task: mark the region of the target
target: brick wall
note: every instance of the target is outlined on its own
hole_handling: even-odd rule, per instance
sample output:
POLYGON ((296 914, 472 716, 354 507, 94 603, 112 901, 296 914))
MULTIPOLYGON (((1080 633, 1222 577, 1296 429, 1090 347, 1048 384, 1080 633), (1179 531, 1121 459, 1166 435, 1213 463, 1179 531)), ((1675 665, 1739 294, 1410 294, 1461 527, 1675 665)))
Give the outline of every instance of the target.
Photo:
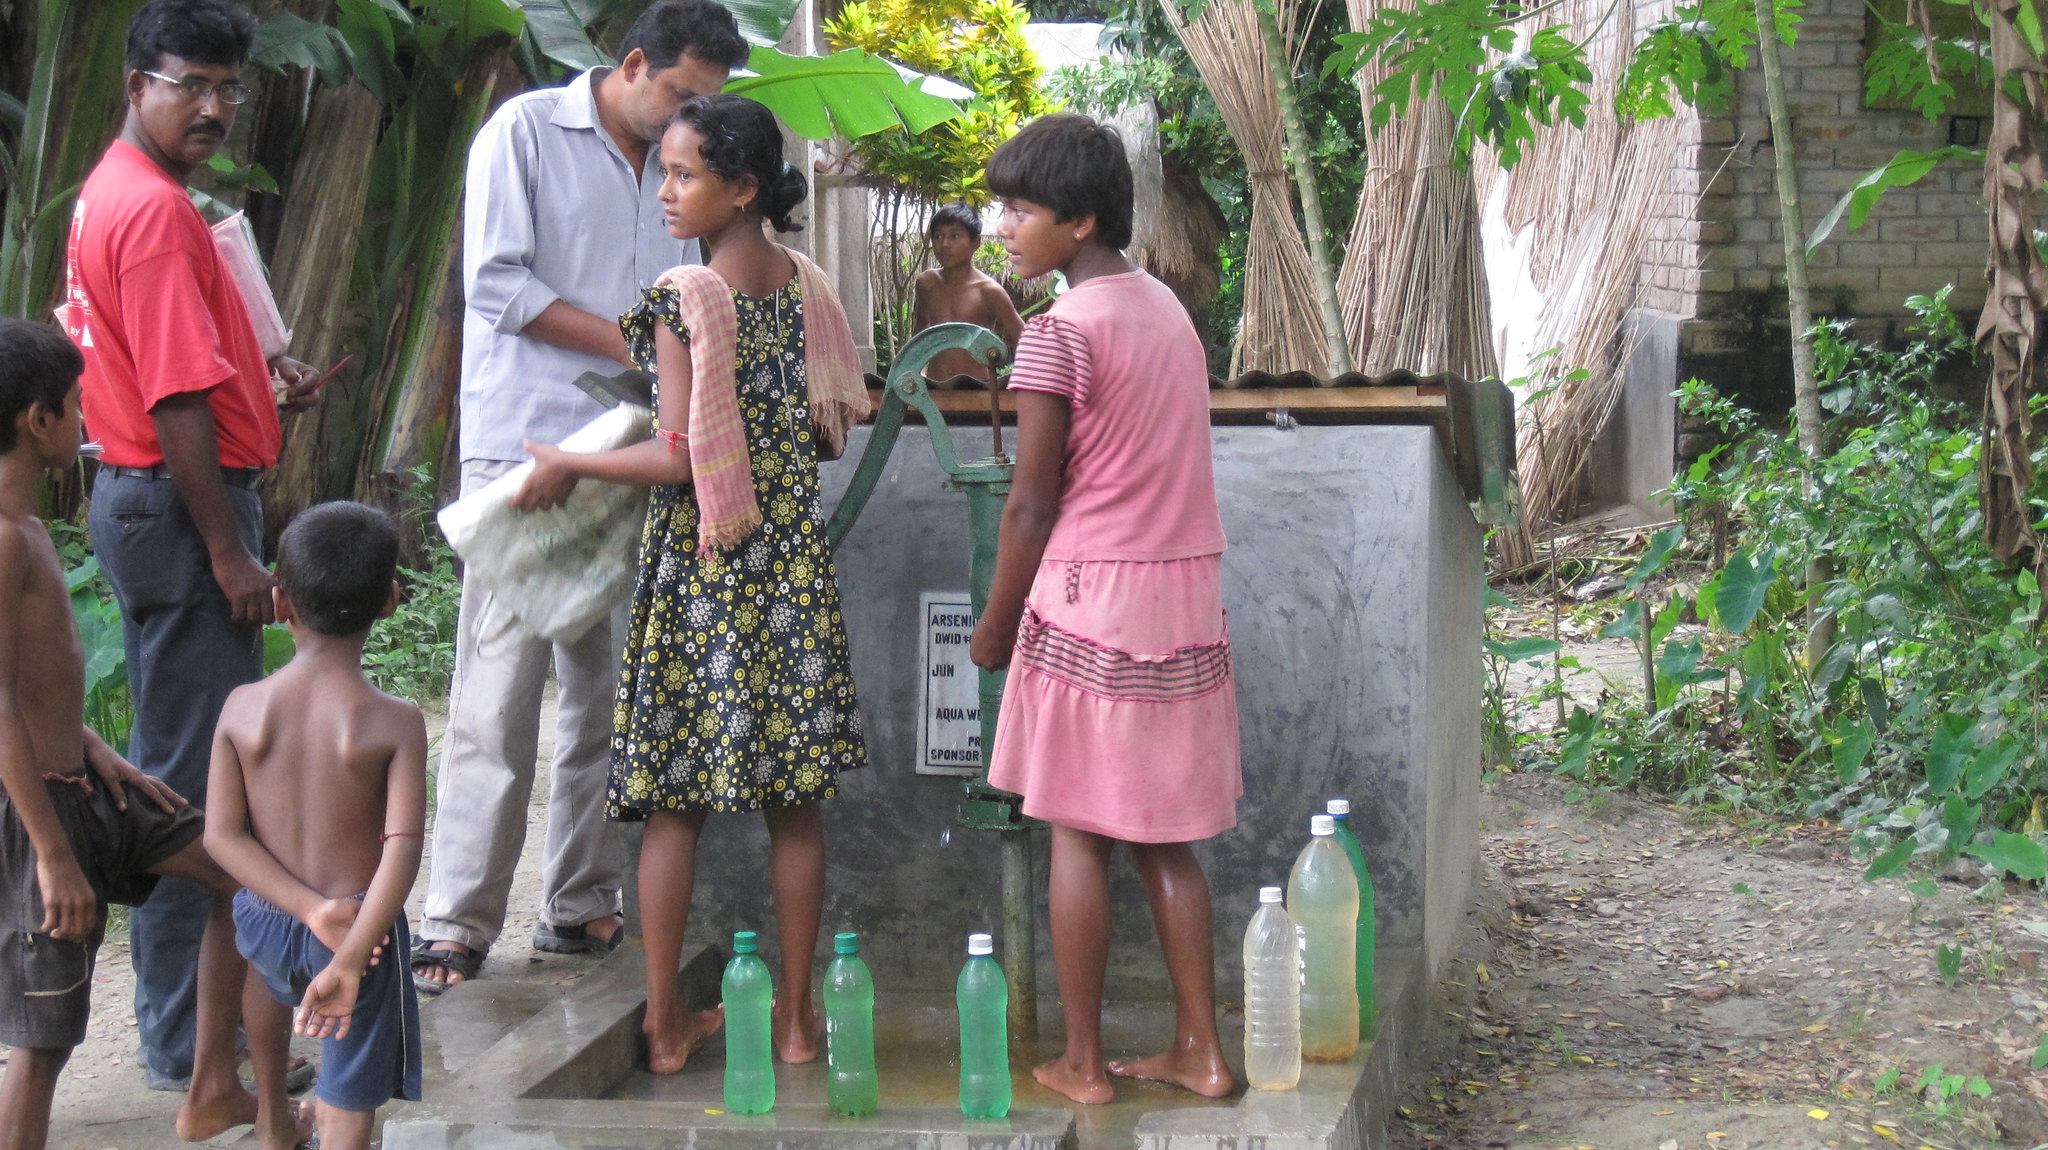
MULTIPOLYGON (((1695 211, 1687 213, 1681 195, 1668 228, 1670 235, 1644 260, 1644 305, 1681 317, 1711 319, 1783 315, 1784 275, 1775 175, 1761 69, 1740 74, 1737 103, 1720 119, 1695 119, 1687 155, 1681 158, 1699 194, 1695 211), (1686 281, 1687 247, 1697 266, 1696 279, 1686 281)), ((1901 315, 1905 297, 1954 283, 1957 309, 1968 315, 1983 301, 1987 226, 1978 169, 1948 165, 1916 185, 1887 192, 1863 227, 1852 232, 1843 223, 1813 255, 1808 271, 1818 313, 1876 317, 1901 315)), ((1794 47, 1785 49, 1786 92, 1798 156, 1804 218, 1809 232, 1850 186, 1902 150, 1932 150, 1949 142, 1955 116, 1929 121, 1915 112, 1864 107, 1862 70, 1866 21, 1863 0, 1813 0, 1794 47)), ((1966 132, 1982 121, 1964 121, 1959 127, 1966 132)))

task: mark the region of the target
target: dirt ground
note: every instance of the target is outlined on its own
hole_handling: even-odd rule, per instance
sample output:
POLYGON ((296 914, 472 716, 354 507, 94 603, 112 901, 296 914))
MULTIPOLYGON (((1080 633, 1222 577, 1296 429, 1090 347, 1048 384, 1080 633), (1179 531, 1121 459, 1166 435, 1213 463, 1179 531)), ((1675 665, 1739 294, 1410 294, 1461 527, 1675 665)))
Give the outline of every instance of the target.
POLYGON ((1676 808, 1615 795, 1567 803, 1567 782, 1548 775, 1508 774, 1493 781, 1484 798, 1483 874, 1473 944, 1448 985, 1458 1050, 1407 1096, 1394 1142, 1396 1150, 1577 1147, 1604 1150, 1802 1150, 1809 1147, 2040 1147, 2048 1143, 2048 1073, 2029 1070, 2048 1006, 2048 935, 2048 899, 2013 886, 1985 900, 1972 897, 1982 880, 1952 870, 1931 899, 1916 898, 1899 879, 1867 884, 1846 850, 1846 833, 1818 825, 1766 830, 1695 818, 1676 808), (1942 943, 1963 948, 1962 977, 1953 989, 1938 978, 1934 950, 1942 943), (1914 1089, 1930 1066, 1961 1078, 1948 1088, 1914 1089), (1898 1081, 1881 1092, 1879 1077, 1896 1068, 1898 1081))

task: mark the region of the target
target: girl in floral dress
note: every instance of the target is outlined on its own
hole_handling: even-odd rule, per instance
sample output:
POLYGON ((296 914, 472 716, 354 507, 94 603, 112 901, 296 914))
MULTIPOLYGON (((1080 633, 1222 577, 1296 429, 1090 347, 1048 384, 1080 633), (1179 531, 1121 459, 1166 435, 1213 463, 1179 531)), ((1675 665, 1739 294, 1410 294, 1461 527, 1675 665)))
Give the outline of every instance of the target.
POLYGON ((671 234, 705 241, 708 264, 670 270, 621 323, 638 364, 657 375, 655 436, 611 453, 578 453, 529 443, 536 465, 516 503, 526 508, 556 506, 581 477, 653 487, 617 698, 608 817, 647 823, 639 869, 647 963, 647 1033, 652 1071, 672 1074, 723 1019, 717 1011, 685 1015, 675 994, 700 832, 708 813, 761 811, 768 827, 782 972, 773 1025, 778 1052, 789 1063, 815 1059, 820 1027, 809 989, 822 908, 825 852, 817 803, 836 794, 837 773, 864 765, 865 751, 820 490, 818 462, 839 457, 847 428, 866 414, 867 401, 845 316, 825 275, 807 259, 766 239, 763 220, 784 232, 807 184, 782 158, 782 137, 771 113, 750 99, 716 94, 686 102, 661 139, 662 201, 671 234))

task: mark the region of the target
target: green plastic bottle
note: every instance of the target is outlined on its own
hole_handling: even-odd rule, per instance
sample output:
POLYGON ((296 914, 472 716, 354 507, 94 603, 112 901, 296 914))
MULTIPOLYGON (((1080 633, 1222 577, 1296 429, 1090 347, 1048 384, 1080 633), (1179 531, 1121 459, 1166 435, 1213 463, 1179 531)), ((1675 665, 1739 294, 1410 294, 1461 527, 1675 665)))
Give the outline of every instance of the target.
POLYGON ((775 1093, 771 1031, 772 980, 758 952, 755 931, 736 931, 733 941, 734 955, 722 977, 722 997, 725 1008, 726 1063, 723 1084, 724 1108, 731 1113, 746 1115, 767 1113, 774 1107, 775 1093))
POLYGON ((1007 986, 1003 972, 992 957, 992 936, 984 932, 969 935, 968 958, 957 983, 957 999, 961 1036, 960 1100, 963 1114, 970 1119, 999 1119, 1007 1116, 1012 1098, 1007 1042, 1007 986))
POLYGON ((1355 963, 1360 1015, 1360 1033, 1362 1037, 1371 1035, 1376 1013, 1375 980, 1376 928, 1374 890, 1359 841, 1349 824, 1350 806, 1348 799, 1329 799, 1326 810, 1335 820, 1335 837, 1349 860, 1356 875, 1359 889, 1359 906, 1355 963))
POLYGON ((874 1055, 873 1017, 874 989, 871 974, 858 952, 858 934, 845 931, 834 935, 834 958, 827 969, 823 992, 827 1024, 828 1062, 827 1101, 832 1114, 858 1118, 874 1113, 878 1107, 878 1084, 874 1055))

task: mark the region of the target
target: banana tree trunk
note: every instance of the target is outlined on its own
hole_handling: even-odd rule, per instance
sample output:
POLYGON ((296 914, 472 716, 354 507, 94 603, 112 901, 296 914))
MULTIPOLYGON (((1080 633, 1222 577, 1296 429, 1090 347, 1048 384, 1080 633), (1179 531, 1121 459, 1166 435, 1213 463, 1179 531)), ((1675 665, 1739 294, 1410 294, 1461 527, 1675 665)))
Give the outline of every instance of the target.
MULTIPOLYGON (((304 138, 317 144, 301 149, 289 176, 280 232, 291 241, 280 245, 273 278, 280 309, 293 333, 294 356, 323 369, 341 356, 345 337, 360 326, 350 316, 350 277, 336 270, 352 267, 364 224, 371 161, 383 112, 382 104, 362 86, 353 83, 315 95, 304 138)), ((313 502, 350 494, 354 455, 345 453, 345 445, 360 441, 371 412, 361 400, 364 372, 345 368, 316 408, 287 418, 279 467, 266 487, 266 522, 282 524, 313 502)))
POLYGON ((0 220, 0 314, 45 319, 59 294, 72 203, 79 183, 111 139, 123 101, 125 29, 141 0, 108 0, 92 4, 44 0, 36 11, 37 49, 17 163, 0 220))
MULTIPOLYGON (((401 329, 402 340, 383 373, 377 409, 381 416, 357 469, 357 490, 367 493, 402 490, 408 470, 423 464, 438 470, 451 437, 458 381, 463 302, 459 272, 460 224, 468 144, 497 100, 524 85, 516 69, 509 66, 511 46, 507 43, 472 60, 457 86, 449 148, 421 172, 435 192, 427 202, 419 205, 421 226, 410 263, 417 272, 401 329)), ((416 116, 424 114, 424 104, 416 103, 408 110, 416 116)))

